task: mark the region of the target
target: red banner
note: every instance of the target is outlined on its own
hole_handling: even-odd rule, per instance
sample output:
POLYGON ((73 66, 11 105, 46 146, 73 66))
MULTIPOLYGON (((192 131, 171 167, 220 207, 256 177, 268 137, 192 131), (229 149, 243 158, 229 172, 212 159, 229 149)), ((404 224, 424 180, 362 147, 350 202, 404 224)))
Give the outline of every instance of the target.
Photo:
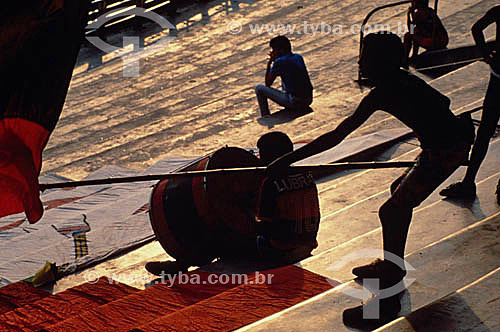
POLYGON ((43 208, 39 196, 38 178, 41 168, 42 152, 58 120, 62 110, 87 21, 89 0, 39 0, 35 1, 4 4, 0 17, 0 74, 0 149, 0 217, 24 211, 29 221, 33 223, 42 218, 43 208))

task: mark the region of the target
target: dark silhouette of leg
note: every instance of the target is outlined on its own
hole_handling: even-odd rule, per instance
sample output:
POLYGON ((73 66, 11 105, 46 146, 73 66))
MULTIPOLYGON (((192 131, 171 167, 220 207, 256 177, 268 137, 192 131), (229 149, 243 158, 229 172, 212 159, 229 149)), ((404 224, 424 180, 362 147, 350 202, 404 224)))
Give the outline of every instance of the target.
POLYGON ((498 92, 500 88, 500 80, 492 75, 488 88, 484 102, 482 116, 476 139, 472 151, 468 168, 465 176, 462 182, 455 183, 444 189, 439 193, 443 196, 453 198, 474 199, 476 195, 476 190, 475 181, 480 167, 486 156, 489 146, 490 141, 494 134, 500 117, 500 95, 498 92))
POLYGON ((383 250, 394 254, 403 259, 404 255, 405 245, 412 216, 412 208, 407 206, 402 206, 394 201, 395 200, 391 198, 383 204, 379 211, 379 215, 382 226, 383 240, 383 250))
POLYGON ((409 68, 409 58, 412 46, 412 36, 409 31, 404 35, 403 44, 405 52, 405 57, 403 63, 403 67, 407 69, 409 68))
POLYGON ((500 88, 500 79, 492 77, 486 94, 483 106, 483 112, 480 125, 478 131, 476 140, 473 147, 470 159, 470 163, 463 181, 467 183, 474 183, 479 169, 488 151, 489 143, 495 132, 500 116, 500 106, 498 103, 500 100, 498 89, 500 88))

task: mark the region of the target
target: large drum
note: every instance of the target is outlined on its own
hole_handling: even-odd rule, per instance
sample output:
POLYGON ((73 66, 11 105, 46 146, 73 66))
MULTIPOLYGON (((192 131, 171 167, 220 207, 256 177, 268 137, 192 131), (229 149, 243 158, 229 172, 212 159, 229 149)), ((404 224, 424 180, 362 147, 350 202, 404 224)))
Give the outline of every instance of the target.
MULTIPOLYGON (((256 175, 242 174, 233 175, 213 175, 202 177, 171 179, 161 180, 153 189, 150 201, 150 220, 157 239, 168 254, 177 259, 186 261, 193 265, 200 265, 205 264, 222 255, 221 251, 226 250, 230 243, 236 243, 241 239, 255 239, 254 223, 257 194, 262 178, 256 175)), ((179 171, 196 171, 212 169, 259 166, 259 160, 252 153, 242 149, 233 147, 225 147, 199 160, 179 171)))

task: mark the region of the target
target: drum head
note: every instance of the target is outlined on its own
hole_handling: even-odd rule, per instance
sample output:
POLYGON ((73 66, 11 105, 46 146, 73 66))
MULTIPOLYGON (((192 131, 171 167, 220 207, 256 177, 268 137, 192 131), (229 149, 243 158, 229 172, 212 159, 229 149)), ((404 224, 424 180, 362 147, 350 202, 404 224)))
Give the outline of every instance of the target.
POLYGON ((157 239, 168 254, 177 260, 182 261, 190 265, 203 265, 209 263, 216 257, 218 251, 216 247, 217 243, 211 229, 205 224, 198 214, 193 201, 191 187, 191 178, 183 178, 185 179, 163 180, 158 183, 153 190, 151 197, 150 208, 150 218, 151 224, 157 239))
MULTIPOLYGON (((167 253, 176 259, 185 261, 192 265, 203 265, 221 256, 221 252, 230 250, 228 243, 238 244, 238 238, 255 239, 254 225, 256 201, 262 177, 250 174, 241 174, 237 175, 213 175, 202 178, 183 178, 160 181, 153 190, 150 203, 150 218, 153 230, 158 240, 167 253)), ((189 165, 189 170, 195 170, 259 166, 259 160, 251 152, 238 148, 228 147, 218 150, 208 157, 200 159, 195 165, 189 165)))
MULTIPOLYGON (((251 237, 256 237, 254 225, 256 210, 256 202, 260 185, 264 176, 253 174, 236 174, 234 175, 217 175, 207 177, 205 186, 208 200, 211 209, 217 216, 218 224, 218 228, 225 229, 229 229, 236 232, 240 235, 251 237)), ((240 168, 241 167, 254 167, 259 166, 260 160, 250 152, 243 149, 232 147, 226 147, 215 152, 211 157, 207 165, 207 169, 240 168)))

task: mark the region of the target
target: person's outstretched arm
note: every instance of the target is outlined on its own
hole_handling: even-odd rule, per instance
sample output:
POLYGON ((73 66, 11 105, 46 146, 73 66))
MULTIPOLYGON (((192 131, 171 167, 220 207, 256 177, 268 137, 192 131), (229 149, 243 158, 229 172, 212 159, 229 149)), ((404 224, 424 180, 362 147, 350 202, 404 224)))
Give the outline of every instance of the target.
POLYGON ((484 58, 488 61, 490 56, 486 44, 485 38, 483 32, 488 26, 496 22, 500 21, 500 5, 497 5, 489 10, 488 12, 473 25, 471 30, 475 41, 476 45, 480 48, 484 58))
POLYGON ((267 168, 268 174, 277 174, 281 172, 290 165, 298 161, 325 151, 337 145, 341 142, 351 133, 364 123, 377 109, 376 105, 372 101, 373 98, 369 95, 364 98, 353 114, 342 121, 334 130, 322 135, 310 143, 302 147, 279 158, 270 164, 267 168))

